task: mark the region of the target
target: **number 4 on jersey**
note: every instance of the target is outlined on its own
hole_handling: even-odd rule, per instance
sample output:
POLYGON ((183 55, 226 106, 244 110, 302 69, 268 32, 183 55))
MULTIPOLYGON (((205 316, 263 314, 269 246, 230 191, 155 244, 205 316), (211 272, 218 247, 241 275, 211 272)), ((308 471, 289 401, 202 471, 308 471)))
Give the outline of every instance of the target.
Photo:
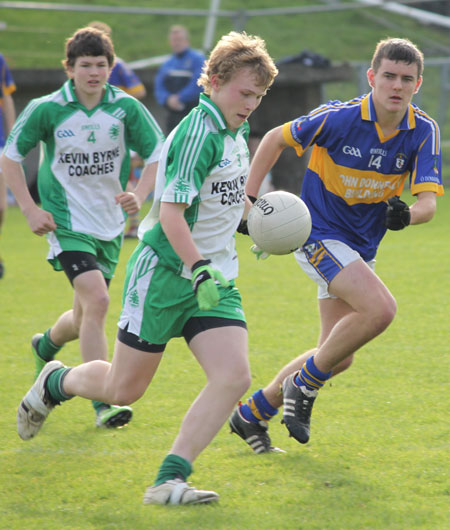
POLYGON ((96 142, 95 133, 92 131, 89 135, 88 139, 87 141, 95 144, 96 142))

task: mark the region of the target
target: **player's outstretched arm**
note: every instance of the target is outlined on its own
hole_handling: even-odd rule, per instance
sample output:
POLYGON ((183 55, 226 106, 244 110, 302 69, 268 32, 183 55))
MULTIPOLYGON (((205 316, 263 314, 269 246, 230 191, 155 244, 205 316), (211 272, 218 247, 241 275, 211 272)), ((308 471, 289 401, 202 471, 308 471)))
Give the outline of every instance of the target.
POLYGON ((267 174, 272 168, 278 159, 284 149, 288 146, 283 137, 282 126, 279 126, 266 133, 258 147, 251 163, 248 180, 246 186, 246 193, 250 196, 257 197, 262 182, 267 174))

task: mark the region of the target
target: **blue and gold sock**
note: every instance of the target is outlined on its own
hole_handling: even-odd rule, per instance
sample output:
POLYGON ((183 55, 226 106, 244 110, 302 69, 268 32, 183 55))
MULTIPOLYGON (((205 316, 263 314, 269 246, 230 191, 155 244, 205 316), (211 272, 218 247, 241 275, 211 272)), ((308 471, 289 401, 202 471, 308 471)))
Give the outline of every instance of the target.
POLYGON ((300 372, 298 372, 294 379, 295 384, 300 387, 301 386, 305 386, 309 390, 319 390, 326 382, 332 375, 332 371, 326 373, 322 372, 315 366, 313 356, 312 356, 307 359, 300 372))
POLYGON ((154 485, 156 486, 161 484, 165 482, 176 478, 180 478, 185 482, 189 476, 193 471, 191 463, 185 459, 177 455, 173 454, 168 454, 165 458, 160 468, 156 479, 154 485))
POLYGON ((45 386, 51 399, 56 403, 66 401, 74 397, 65 393, 63 389, 63 383, 64 379, 71 369, 66 367, 65 368, 61 368, 51 372, 46 381, 45 386))
POLYGON ((253 423, 259 423, 260 420, 267 421, 269 420, 278 413, 278 409, 272 407, 265 397, 262 388, 249 397, 246 403, 240 405, 240 412, 245 419, 253 423))
POLYGON ((44 334, 41 338, 38 343, 37 350, 38 355, 43 359, 48 362, 53 360, 55 356, 60 350, 62 346, 57 345, 51 340, 50 336, 50 332, 51 328, 44 333, 44 334))

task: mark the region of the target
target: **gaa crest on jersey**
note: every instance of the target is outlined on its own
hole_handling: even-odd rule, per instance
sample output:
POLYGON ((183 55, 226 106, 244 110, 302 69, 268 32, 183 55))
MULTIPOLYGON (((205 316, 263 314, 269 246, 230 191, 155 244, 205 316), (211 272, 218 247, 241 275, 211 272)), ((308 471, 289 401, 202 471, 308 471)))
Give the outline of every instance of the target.
POLYGON ((402 153, 397 153, 395 156, 395 165, 396 169, 400 170, 404 169, 406 161, 406 155, 402 153))
POLYGON ((75 137, 75 133, 70 129, 60 129, 56 131, 56 136, 59 138, 66 138, 75 137))
POLYGON ((354 146, 344 145, 342 149, 343 153, 349 155, 353 157, 362 158, 362 156, 361 152, 359 148, 354 146))
POLYGON ((226 158, 220 161, 218 165, 219 168, 223 168, 231 164, 231 160, 230 160, 226 158))

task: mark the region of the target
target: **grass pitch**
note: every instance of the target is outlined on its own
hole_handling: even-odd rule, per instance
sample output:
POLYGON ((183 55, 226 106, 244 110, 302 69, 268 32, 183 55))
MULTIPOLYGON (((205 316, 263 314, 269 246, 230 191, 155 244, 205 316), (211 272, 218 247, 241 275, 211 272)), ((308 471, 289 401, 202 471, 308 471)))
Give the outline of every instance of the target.
MULTIPOLYGON (((31 234, 17 207, 9 210, 0 246, 7 270, 0 284, 0 388, 3 411, 0 417, 0 529, 20 530, 161 529, 348 529, 442 529, 450 527, 448 507, 450 486, 448 480, 448 414, 450 251, 450 196, 438 198, 438 212, 432 223, 386 234, 378 255, 377 270, 398 301, 397 319, 384 334, 359 351, 353 367, 323 388, 313 410, 311 442, 303 447, 290 438, 277 417, 271 422, 272 443, 288 451, 284 454, 255 455, 239 437, 229 434, 227 425, 194 464, 193 485, 218 491, 221 497, 218 506, 156 507, 141 505, 145 486, 151 483, 176 434, 183 415, 206 380, 181 338, 170 343, 157 376, 143 398, 134 405, 134 420, 122 430, 99 430, 94 427, 94 412, 89 402, 76 398, 53 412, 37 438, 25 443, 18 438, 15 425, 17 405, 33 381, 30 336, 49 327, 72 302, 72 290, 63 274, 54 273, 46 262, 47 242, 31 234)), ((238 235, 241 270, 239 281, 249 325, 253 392, 266 384, 287 361, 316 343, 318 321, 315 285, 301 272, 292 256, 270 258, 260 263, 249 253, 249 238, 238 235)), ((111 352, 113 346, 125 264, 136 243, 126 240, 115 280, 112 284, 107 331, 111 352)), ((77 342, 67 345, 58 357, 69 366, 80 362, 77 342)))

